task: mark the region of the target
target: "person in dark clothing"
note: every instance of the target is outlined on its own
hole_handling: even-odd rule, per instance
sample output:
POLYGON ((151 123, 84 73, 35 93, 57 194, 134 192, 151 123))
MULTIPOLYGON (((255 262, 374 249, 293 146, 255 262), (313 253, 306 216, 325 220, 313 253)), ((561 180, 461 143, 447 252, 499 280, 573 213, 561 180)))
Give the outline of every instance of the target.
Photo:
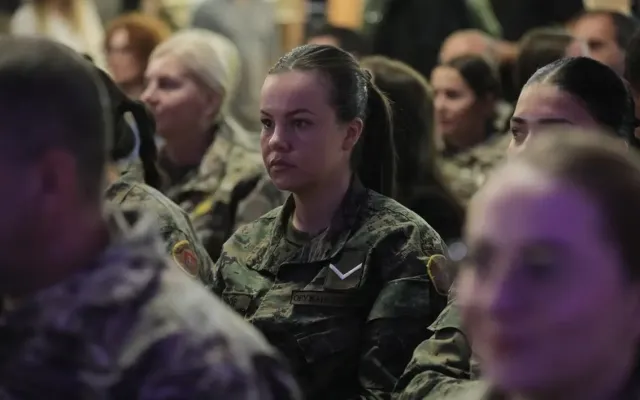
POLYGON ((581 13, 584 9, 583 0, 521 0, 517 1, 509 0, 490 0, 495 15, 501 25, 503 39, 509 41, 518 41, 529 31, 534 28, 553 25, 562 25, 581 13))
POLYGON ((456 240, 460 237, 464 218, 464 210, 446 184, 437 162, 437 151, 433 125, 433 93, 427 81, 415 70, 406 64, 380 56, 366 57, 361 62, 362 67, 370 71, 376 84, 390 99, 393 111, 394 139, 398 155, 398 161, 396 174, 397 186, 397 200, 426 220, 440 235, 445 241, 456 240))
POLYGON ((430 76, 432 69, 437 65, 441 44, 452 33, 458 30, 473 28, 472 23, 465 0, 387 0, 380 14, 381 19, 373 31, 372 44, 372 53, 381 55, 402 61, 410 65, 424 76, 430 76))

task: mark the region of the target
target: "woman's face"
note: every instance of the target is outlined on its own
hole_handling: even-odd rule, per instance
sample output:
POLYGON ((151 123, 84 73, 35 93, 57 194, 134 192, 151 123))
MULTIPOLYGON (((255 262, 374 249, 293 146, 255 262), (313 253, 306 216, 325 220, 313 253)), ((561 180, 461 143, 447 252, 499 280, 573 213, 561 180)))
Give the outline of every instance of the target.
POLYGON ((514 154, 526 147, 528 139, 547 127, 555 125, 569 125, 596 129, 599 125, 586 108, 583 103, 570 94, 553 85, 544 83, 536 83, 525 86, 520 95, 510 125, 510 130, 513 136, 509 149, 509 154, 514 154))
POLYGON ((469 135, 475 135, 479 131, 483 134, 487 122, 493 113, 494 101, 490 99, 479 99, 465 81, 459 72, 454 68, 446 66, 439 66, 432 72, 431 81, 434 92, 434 104, 436 133, 446 141, 448 138, 463 138, 469 135))
POLYGON ((275 185, 280 189, 297 193, 328 184, 342 175, 349 167, 350 154, 362 131, 363 122, 359 119, 346 123, 338 121, 334 107, 329 100, 329 81, 317 72, 292 71, 267 76, 263 86, 261 96, 261 119, 263 127, 261 134, 261 146, 264 163, 275 185))
POLYGON ((149 62, 145 75, 146 87, 141 98, 151 109, 155 117, 157 133, 168 143, 185 138, 185 135, 204 132, 209 129, 220 106, 220 97, 196 81, 177 58, 171 55, 167 55, 152 58, 149 62))
POLYGON ((565 182, 550 178, 529 166, 516 162, 497 172, 471 204, 466 235, 468 250, 466 262, 462 265, 457 285, 458 300, 473 348, 483 366, 483 373, 492 383, 509 392, 544 391, 564 385, 577 385, 621 364, 620 354, 634 355, 637 349, 640 315, 640 289, 627 281, 618 247, 608 239, 599 210, 582 191, 565 182))
POLYGON ((144 65, 137 58, 132 50, 128 31, 124 27, 114 31, 108 40, 107 47, 107 60, 109 70, 115 82, 119 85, 133 84, 142 83, 144 72, 144 65))

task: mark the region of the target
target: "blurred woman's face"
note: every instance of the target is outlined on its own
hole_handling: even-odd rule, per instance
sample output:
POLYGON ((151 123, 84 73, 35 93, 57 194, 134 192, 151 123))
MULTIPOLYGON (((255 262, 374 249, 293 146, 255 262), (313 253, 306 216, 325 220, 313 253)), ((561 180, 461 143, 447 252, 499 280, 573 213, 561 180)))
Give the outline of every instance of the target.
POLYGON ((597 128, 599 125, 579 99, 553 85, 544 83, 534 83, 523 88, 517 103, 510 125, 510 131, 513 137, 509 149, 509 154, 514 154, 526 147, 528 139, 544 129, 554 125, 571 125, 588 128, 597 128))
POLYGON ((210 128, 220 106, 220 97, 195 80, 178 59, 170 54, 152 58, 149 62, 145 75, 146 87, 141 98, 151 109, 155 117, 157 134, 169 143, 173 141, 184 139, 195 133, 205 132, 210 128))
POLYGON ((128 31, 123 28, 114 31, 108 40, 107 47, 107 60, 109 70, 116 84, 121 85, 143 83, 144 65, 137 58, 132 50, 128 31))
POLYGON ((604 230, 603 220, 597 208, 583 192, 570 184, 551 178, 522 163, 513 162, 509 167, 498 171, 471 204, 466 235, 468 250, 466 262, 462 265, 457 285, 457 298, 474 351, 480 359, 484 374, 490 382, 510 393, 544 392, 568 386, 582 384, 611 371, 620 372, 625 366, 620 354, 634 356, 637 349, 640 293, 637 286, 627 282, 619 250, 604 230))
POLYGON ((487 99, 479 99, 465 81, 459 72, 454 68, 446 66, 439 66, 432 72, 431 81, 434 92, 434 104, 436 132, 438 136, 446 141, 448 137, 453 138, 463 138, 469 135, 476 135, 479 129, 484 132, 485 127, 493 112, 494 101, 487 99))

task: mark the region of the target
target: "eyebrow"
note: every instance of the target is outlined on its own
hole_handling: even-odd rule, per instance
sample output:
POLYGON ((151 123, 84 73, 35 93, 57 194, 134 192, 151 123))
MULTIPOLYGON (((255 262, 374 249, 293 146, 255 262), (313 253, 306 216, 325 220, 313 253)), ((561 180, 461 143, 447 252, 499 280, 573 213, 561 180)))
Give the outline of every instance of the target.
MULTIPOLYGON (((557 118, 543 118, 536 121, 539 124, 569 124, 573 125, 573 123, 567 119, 559 117, 557 118)), ((515 116, 511 118, 511 122, 514 123, 521 124, 525 124, 528 122, 523 118, 515 116)))
MULTIPOLYGON (((299 114, 305 113, 309 114, 314 115, 316 114, 307 109, 303 108, 299 108, 288 112, 284 115, 287 117, 291 117, 299 114)), ((260 110, 261 114, 263 114, 267 116, 271 116, 271 114, 264 110, 260 110)))

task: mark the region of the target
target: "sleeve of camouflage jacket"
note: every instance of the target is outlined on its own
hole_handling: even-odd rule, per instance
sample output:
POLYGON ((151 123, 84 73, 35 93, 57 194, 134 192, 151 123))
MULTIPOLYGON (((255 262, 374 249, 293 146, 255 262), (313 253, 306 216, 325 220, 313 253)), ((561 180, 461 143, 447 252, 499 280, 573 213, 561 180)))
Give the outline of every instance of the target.
POLYGON ((260 180, 261 176, 253 176, 236 184, 229 193, 224 194, 224 198, 211 197, 200 203, 190 215, 191 220, 199 238, 213 261, 217 261, 221 253, 223 244, 238 227, 255 219, 282 204, 284 197, 271 183, 260 180))
POLYGON ((423 400, 448 398, 468 390, 479 382, 471 380, 478 378, 476 364, 472 359, 471 347, 462 331, 460 316, 452 301, 450 302, 438 318, 429 328, 432 336, 417 347, 407 368, 397 385, 395 390, 399 400, 423 400))
POLYGON ((403 372, 416 346, 427 338, 427 327, 439 314, 446 304, 446 297, 436 293, 429 278, 426 265, 430 256, 442 253, 444 249, 441 240, 434 231, 415 227, 404 229, 386 237, 376 248, 372 254, 377 259, 369 266, 379 271, 382 285, 373 304, 363 332, 359 378, 361 390, 357 398, 362 399, 373 399, 388 398, 399 378, 403 372))
POLYGON ((214 343, 225 339, 212 337, 206 346, 190 346, 185 343, 188 339, 176 335, 162 340, 149 349, 136 364, 135 371, 128 371, 126 382, 121 382, 113 393, 113 398, 126 398, 135 392, 137 400, 208 400, 212 399, 239 400, 300 400, 301 396, 294 379, 290 372, 280 360, 270 355, 256 353, 248 364, 244 364, 229 351, 225 342, 214 343), (163 368, 153 368, 154 364, 163 368))

